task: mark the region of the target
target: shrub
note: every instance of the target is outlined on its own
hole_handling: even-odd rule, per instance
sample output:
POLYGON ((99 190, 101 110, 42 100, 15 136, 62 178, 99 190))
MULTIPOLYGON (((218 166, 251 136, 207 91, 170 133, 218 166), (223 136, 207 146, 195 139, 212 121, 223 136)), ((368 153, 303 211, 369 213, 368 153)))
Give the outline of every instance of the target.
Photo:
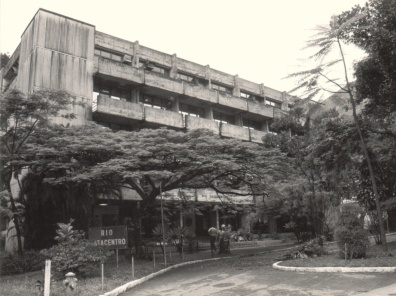
POLYGON ((83 231, 73 230, 72 224, 73 220, 71 220, 68 224, 58 223, 57 235, 55 238, 59 243, 49 249, 42 250, 41 254, 51 261, 52 268, 57 272, 59 276, 63 276, 67 272, 71 271, 83 277, 91 276, 96 268, 98 269, 99 265, 107 259, 112 253, 107 251, 103 251, 98 247, 84 238, 85 234, 83 231))
POLYGON ((36 251, 25 251, 23 255, 8 255, 1 259, 2 262, 1 265, 0 273, 2 276, 9 275, 24 273, 31 271, 39 270, 43 268, 45 259, 43 255, 36 251))
POLYGON ((70 271, 78 274, 79 276, 86 277, 93 275, 94 269, 99 267, 100 263, 104 262, 112 254, 106 251, 102 252, 101 249, 85 239, 80 239, 78 240, 70 240, 62 242, 50 248, 51 249, 42 250, 42 253, 46 258, 51 259, 52 268, 62 275, 70 271))
POLYGON ((300 252, 302 252, 308 256, 309 257, 317 257, 328 254, 326 250, 323 247, 323 239, 321 238, 318 238, 314 239, 305 244, 300 250, 300 252))
POLYGON ((336 234, 340 257, 343 258, 347 257, 348 259, 357 258, 365 258, 367 249, 369 245, 368 234, 364 227, 362 222, 359 218, 359 211, 354 208, 346 206, 342 210, 339 217, 336 230, 336 234))

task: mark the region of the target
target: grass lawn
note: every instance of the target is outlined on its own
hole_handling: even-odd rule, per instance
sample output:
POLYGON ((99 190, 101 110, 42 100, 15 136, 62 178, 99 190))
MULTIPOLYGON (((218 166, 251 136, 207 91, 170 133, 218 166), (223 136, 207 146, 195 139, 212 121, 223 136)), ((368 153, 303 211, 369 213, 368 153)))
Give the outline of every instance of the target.
POLYGON ((396 241, 391 241, 393 242, 388 242, 388 251, 394 256, 389 256, 388 253, 382 252, 382 245, 371 245, 367 253, 367 257, 363 259, 355 259, 346 261, 340 258, 338 248, 336 244, 330 244, 324 247, 330 254, 319 257, 313 258, 299 259, 289 260, 282 262, 281 266, 306 267, 396 267, 396 241))

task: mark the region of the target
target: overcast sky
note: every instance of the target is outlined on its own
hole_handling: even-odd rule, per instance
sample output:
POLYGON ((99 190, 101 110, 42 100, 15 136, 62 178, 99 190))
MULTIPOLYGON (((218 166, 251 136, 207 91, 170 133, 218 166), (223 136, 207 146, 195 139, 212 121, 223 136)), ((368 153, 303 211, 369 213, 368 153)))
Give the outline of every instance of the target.
MULTIPOLYGON (((140 44, 169 54, 175 54, 179 57, 231 74, 283 91, 287 91, 294 87, 294 81, 281 79, 295 71, 305 63, 301 60, 308 55, 302 48, 313 33, 312 29, 317 25, 327 25, 332 15, 341 13, 357 4, 365 4, 364 0, 198 0, 107 0, 0 0, 0 51, 12 54, 20 41, 21 34, 40 7, 96 26, 96 30, 132 41, 138 40, 140 44)), ((351 62, 362 57, 360 53, 352 49, 347 52, 347 59, 351 62)))

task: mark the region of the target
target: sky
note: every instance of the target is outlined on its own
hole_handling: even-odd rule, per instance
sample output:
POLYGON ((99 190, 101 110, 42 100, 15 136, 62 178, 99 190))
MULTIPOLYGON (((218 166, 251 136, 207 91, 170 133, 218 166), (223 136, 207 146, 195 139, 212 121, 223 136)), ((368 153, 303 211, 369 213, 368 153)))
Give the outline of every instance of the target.
MULTIPOLYGON (((331 17, 351 8, 357 4, 363 5, 366 1, 360 0, 199 0, 111 0, 107 1, 99 0, 0 0, 0 52, 12 53, 19 44, 21 35, 38 9, 43 8, 94 25, 96 30, 131 41, 138 40, 141 45, 170 54, 176 53, 178 57, 228 73, 282 91, 288 91, 294 87, 296 82, 285 78, 289 74, 303 69, 306 64, 304 60, 308 55, 304 49, 306 41, 314 34, 313 29, 318 25, 327 25, 331 17)), ((353 62, 362 58, 363 54, 354 48, 347 48, 346 57, 350 67, 353 62)))

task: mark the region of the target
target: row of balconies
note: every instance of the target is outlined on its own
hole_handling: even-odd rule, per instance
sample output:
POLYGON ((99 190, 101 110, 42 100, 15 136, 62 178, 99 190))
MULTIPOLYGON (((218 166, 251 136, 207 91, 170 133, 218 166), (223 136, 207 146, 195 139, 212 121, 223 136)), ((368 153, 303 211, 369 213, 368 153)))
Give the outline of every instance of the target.
POLYGON ((95 56, 95 72, 102 75, 114 77, 128 81, 134 84, 144 85, 161 90, 174 96, 183 95, 192 98, 199 99, 212 105, 217 104, 238 110, 239 111, 244 111, 259 115, 268 118, 273 118, 274 108, 251 100, 233 96, 229 94, 210 89, 201 85, 197 85, 183 81, 177 80, 144 70, 143 68, 136 68, 129 65, 111 61, 101 57, 95 56))
POLYGON ((266 132, 246 128, 239 126, 229 124, 219 123, 213 120, 181 114, 177 112, 147 107, 142 104, 133 103, 121 100, 117 100, 103 96, 98 96, 95 113, 103 115, 108 115, 122 118, 130 121, 132 126, 132 122, 146 122, 161 126, 166 126, 181 129, 207 129, 212 131, 217 134, 226 137, 234 138, 246 141, 250 141, 258 143, 262 143, 262 138, 265 136, 266 132))
POLYGON ((208 66, 204 66, 178 57, 174 54, 172 55, 140 45, 138 41, 134 42, 129 41, 97 31, 95 33, 95 45, 100 48, 104 48, 117 53, 126 55, 132 60, 131 56, 138 57, 138 59, 147 60, 166 68, 169 69, 180 71, 201 79, 207 79, 232 87, 237 87, 242 91, 250 93, 259 96, 264 96, 279 102, 292 102, 295 98, 284 92, 279 91, 257 83, 240 78, 236 75, 232 75, 213 69, 208 66))

